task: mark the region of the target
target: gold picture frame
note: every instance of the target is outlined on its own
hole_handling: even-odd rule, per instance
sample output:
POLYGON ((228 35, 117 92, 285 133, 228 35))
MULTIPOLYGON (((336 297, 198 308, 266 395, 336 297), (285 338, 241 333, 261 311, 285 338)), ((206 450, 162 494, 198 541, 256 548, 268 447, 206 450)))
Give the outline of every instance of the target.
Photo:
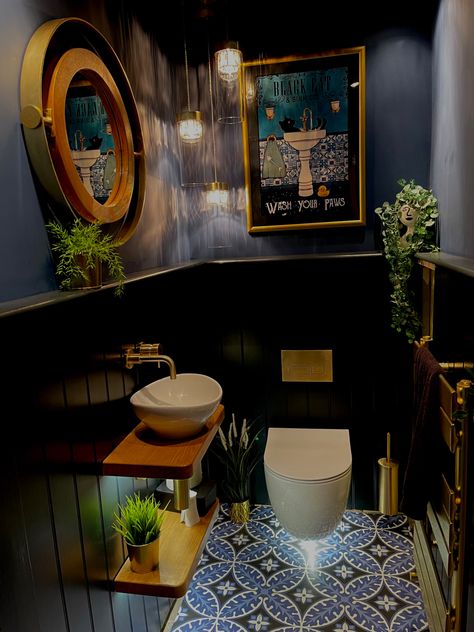
POLYGON ((242 63, 240 80, 243 112, 243 135, 247 208, 247 226, 249 233, 340 227, 365 226, 365 47, 355 47, 308 56, 250 61, 242 63))

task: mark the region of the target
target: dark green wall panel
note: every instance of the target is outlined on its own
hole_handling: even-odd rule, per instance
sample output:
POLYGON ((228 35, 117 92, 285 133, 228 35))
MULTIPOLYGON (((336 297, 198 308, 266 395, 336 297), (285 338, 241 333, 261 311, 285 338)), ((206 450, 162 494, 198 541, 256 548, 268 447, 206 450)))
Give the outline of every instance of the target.
MULTIPOLYGON (((117 504, 136 489, 155 488, 157 481, 100 476, 99 464, 115 444, 136 424, 128 398, 137 387, 167 374, 167 369, 149 365, 125 371, 120 357, 122 344, 141 341, 162 342, 164 351, 175 359, 179 372, 205 372, 223 384, 223 402, 229 420, 233 411, 239 421, 259 415, 265 426, 290 424, 296 427, 349 427, 354 461, 351 507, 374 509, 376 502, 376 461, 383 453, 386 430, 393 432, 394 455, 406 437, 407 411, 406 381, 410 375, 410 356, 388 327, 387 273, 381 255, 315 257, 212 263, 152 276, 127 285, 124 297, 118 301, 108 289, 0 319, 8 368, 2 387, 22 404, 4 412, 4 440, 10 449, 0 467, 1 503, 9 512, 1 527, 8 568, 0 571, 10 587, 1 597, 1 632, 71 631, 86 632, 149 632, 161 629, 172 605, 172 600, 110 593, 110 583, 126 556, 122 542, 110 527, 117 504), (334 383, 283 383, 281 379, 281 349, 334 349, 334 383)), ((268 501, 261 464, 253 477, 254 501, 268 501)), ((213 477, 218 471, 212 457, 206 457, 203 470, 213 477)))

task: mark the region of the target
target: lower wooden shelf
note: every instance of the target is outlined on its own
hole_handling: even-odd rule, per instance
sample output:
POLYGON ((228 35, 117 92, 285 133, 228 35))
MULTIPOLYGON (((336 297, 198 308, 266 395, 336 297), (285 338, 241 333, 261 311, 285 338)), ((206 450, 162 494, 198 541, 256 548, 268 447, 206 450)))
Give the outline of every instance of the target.
POLYGON ((200 518, 200 522, 192 527, 186 527, 184 523, 180 523, 180 513, 167 511, 160 537, 160 557, 159 568, 155 571, 144 574, 135 573, 131 571, 128 557, 114 579, 114 590, 120 592, 176 598, 184 595, 191 581, 196 567, 210 531, 216 519, 220 503, 216 500, 206 515, 200 518))

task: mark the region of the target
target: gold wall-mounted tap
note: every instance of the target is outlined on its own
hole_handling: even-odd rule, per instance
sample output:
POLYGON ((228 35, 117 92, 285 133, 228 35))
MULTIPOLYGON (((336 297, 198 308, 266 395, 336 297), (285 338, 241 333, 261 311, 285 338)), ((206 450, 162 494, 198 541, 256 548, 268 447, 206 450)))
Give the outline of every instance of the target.
POLYGON ((176 379, 176 369, 175 364, 171 357, 160 353, 161 347, 160 343, 155 343, 151 344, 147 343, 139 343, 138 345, 125 347, 123 350, 125 357, 125 367, 130 370, 135 365, 150 362, 156 362, 159 366, 161 361, 165 363, 170 367, 170 379, 176 379))

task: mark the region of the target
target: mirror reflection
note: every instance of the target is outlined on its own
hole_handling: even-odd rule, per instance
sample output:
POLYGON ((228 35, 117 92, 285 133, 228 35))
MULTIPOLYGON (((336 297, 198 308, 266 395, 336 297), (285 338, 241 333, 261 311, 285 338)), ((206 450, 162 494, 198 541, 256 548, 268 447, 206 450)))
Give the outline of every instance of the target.
POLYGON ((116 173, 115 143, 110 118, 102 100, 93 84, 80 73, 76 73, 68 89, 66 101, 66 125, 69 145, 72 159, 85 188, 99 203, 104 204, 108 199, 114 186, 116 173))

